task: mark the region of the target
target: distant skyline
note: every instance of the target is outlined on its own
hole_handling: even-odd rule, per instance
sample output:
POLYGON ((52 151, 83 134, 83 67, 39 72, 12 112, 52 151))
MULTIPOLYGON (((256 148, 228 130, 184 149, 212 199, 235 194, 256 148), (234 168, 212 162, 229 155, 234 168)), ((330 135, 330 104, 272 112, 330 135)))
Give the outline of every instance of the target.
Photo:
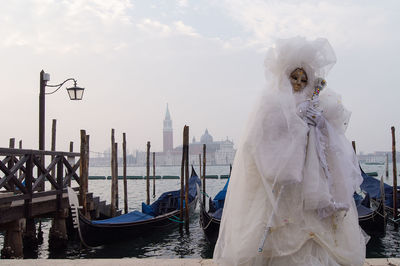
POLYGON ((8 147, 9 138, 23 141, 23 148, 38 149, 38 115, 39 73, 42 69, 51 75, 50 84, 57 84, 71 77, 78 79, 78 85, 86 88, 83 101, 70 101, 64 87, 55 94, 46 96, 46 149, 50 149, 52 119, 57 119, 57 150, 67 151, 71 140, 75 143, 75 150, 79 149, 80 129, 85 129, 90 136, 90 149, 94 152, 102 152, 110 147, 111 128, 115 129, 117 142, 122 143, 122 132, 127 133, 128 150, 145 150, 147 141, 151 141, 153 151, 162 151, 162 126, 167 102, 173 122, 175 147, 181 142, 183 126, 187 124, 190 128, 190 141, 195 135, 198 139, 207 127, 216 140, 231 138, 237 147, 248 116, 264 87, 264 71, 263 62, 266 51, 276 39, 301 35, 309 38, 326 37, 334 48, 338 61, 327 78, 329 87, 342 95, 344 105, 353 113, 346 136, 357 143, 357 150, 365 153, 391 150, 390 126, 395 126, 400 144, 400 90, 398 81, 400 36, 397 29, 400 24, 400 2, 393 0, 377 2, 372 0, 334 1, 305 0, 301 1, 221 0, 132 1, 128 0, 69 0, 65 1, 45 0, 12 0, 3 2, 0 11, 0 81, 2 120, 0 135, 0 147, 8 147))

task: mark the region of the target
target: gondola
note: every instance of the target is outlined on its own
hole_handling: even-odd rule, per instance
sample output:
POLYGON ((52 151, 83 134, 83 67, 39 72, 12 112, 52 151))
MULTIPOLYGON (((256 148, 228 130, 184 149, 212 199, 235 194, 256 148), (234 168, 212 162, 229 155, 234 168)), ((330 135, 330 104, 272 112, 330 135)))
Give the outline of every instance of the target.
POLYGON ((382 201, 380 201, 377 208, 373 210, 373 209, 370 208, 363 205, 358 205, 357 207, 359 223, 360 226, 367 234, 372 235, 378 235, 385 234, 386 229, 387 219, 386 214, 384 209, 384 205, 382 201))
MULTIPOLYGON (((359 194, 355 194, 359 223, 360 227, 366 232, 371 235, 380 235, 385 234, 387 221, 387 216, 385 210, 385 202, 391 201, 387 196, 385 201, 379 198, 385 198, 385 192, 388 185, 381 183, 376 179, 365 174, 361 168, 361 172, 364 180, 360 188, 364 188, 365 197, 363 197, 359 194), (373 192, 374 198, 371 199, 368 192, 373 192), (379 187, 373 186, 370 183, 376 184, 378 181, 379 187), (366 186, 369 189, 365 190, 366 186), (376 180, 376 182, 372 180, 371 179, 376 180)), ((209 198, 209 210, 207 211, 203 203, 200 200, 200 224, 208 241, 214 246, 218 238, 219 230, 223 208, 227 188, 229 183, 229 178, 223 189, 216 195, 214 199, 209 198)))
MULTIPOLYGON (((383 188, 382 193, 380 187, 380 182, 378 179, 374 178, 363 172, 362 168, 361 170, 363 179, 363 183, 360 186, 362 190, 367 192, 370 196, 370 198, 374 201, 379 200, 384 194, 384 202, 385 208, 387 212, 392 213, 394 204, 393 197, 393 187, 385 183, 383 183, 383 188)), ((397 194, 397 207, 399 207, 400 205, 400 192, 398 189, 397 194)))
MULTIPOLYGON (((131 240, 137 237, 145 236, 155 232, 163 231, 169 228, 173 227, 182 222, 179 218, 180 214, 180 190, 166 192, 161 195, 153 204, 149 205, 142 203, 142 211, 133 211, 123 215, 103 220, 90 220, 84 217, 78 210, 78 200, 76 195, 70 187, 68 191, 74 227, 77 228, 81 240, 84 245, 90 247, 94 247, 126 240, 131 240)), ((189 203, 188 201, 189 212, 193 212, 197 205, 200 180, 192 167, 192 172, 189 181, 189 203)))
POLYGON ((365 196, 363 197, 355 193, 354 198, 356 203, 360 227, 369 235, 384 235, 386 231, 387 219, 387 215, 385 209, 385 205, 388 201, 385 192, 388 185, 384 184, 383 180, 380 181, 368 175, 361 169, 361 173, 363 178, 363 181, 360 187, 362 191, 365 196))
POLYGON ((209 210, 207 211, 202 201, 200 201, 200 224, 203 230, 207 240, 214 246, 218 238, 219 230, 226 194, 230 179, 228 178, 227 182, 222 190, 218 192, 214 199, 209 198, 209 210))

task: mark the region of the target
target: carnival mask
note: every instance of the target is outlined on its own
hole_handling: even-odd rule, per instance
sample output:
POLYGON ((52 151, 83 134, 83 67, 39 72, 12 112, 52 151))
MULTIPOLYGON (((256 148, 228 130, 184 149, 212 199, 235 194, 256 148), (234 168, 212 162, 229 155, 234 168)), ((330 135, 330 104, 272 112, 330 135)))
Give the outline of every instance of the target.
POLYGON ((301 68, 297 68, 290 74, 290 78, 289 78, 294 92, 299 92, 303 90, 306 86, 308 82, 308 78, 306 72, 301 68))

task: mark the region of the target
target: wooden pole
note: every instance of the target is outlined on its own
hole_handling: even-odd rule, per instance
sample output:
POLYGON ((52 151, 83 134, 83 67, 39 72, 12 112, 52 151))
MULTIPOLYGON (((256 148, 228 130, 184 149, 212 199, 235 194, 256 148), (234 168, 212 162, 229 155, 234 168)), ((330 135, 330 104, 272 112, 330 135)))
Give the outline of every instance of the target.
POLYGON ((14 149, 15 147, 15 138, 10 138, 9 141, 9 148, 14 149))
POLYGON ((155 194, 155 152, 153 152, 153 197, 154 199, 156 195, 155 194))
POLYGON ((147 144, 146 165, 146 200, 146 204, 149 205, 150 203, 150 188, 149 190, 150 184, 149 178, 150 172, 150 150, 151 144, 150 146, 150 141, 148 141, 147 144))
POLYGON ((115 151, 114 156, 115 156, 114 160, 115 164, 115 177, 116 175, 115 184, 116 202, 116 210, 120 209, 119 208, 119 197, 118 180, 118 144, 119 143, 115 142, 115 151))
POLYGON ((203 178, 202 176, 203 184, 203 205, 206 206, 206 144, 203 144, 203 178))
MULTIPOLYGON (((67 159, 71 166, 74 166, 75 162, 75 157, 73 156, 68 156, 67 159)), ((73 143, 74 142, 70 141, 69 152, 71 152, 72 154, 73 150, 73 143)), ((73 178, 69 179, 68 184, 68 186, 71 186, 71 179, 73 178)))
POLYGON ((81 137, 80 158, 80 198, 81 204, 83 207, 82 213, 83 211, 84 216, 88 217, 87 206, 87 200, 86 196, 88 191, 88 153, 89 155, 88 148, 88 137, 86 134, 85 130, 81 130, 81 137))
POLYGON ((127 187, 127 169, 126 150, 126 135, 127 134, 123 133, 123 175, 124 193, 124 209, 125 213, 128 213, 128 204, 127 187))
POLYGON ((356 150, 356 142, 354 141, 352 141, 352 146, 355 153, 357 153, 356 150))
MULTIPOLYGON (((181 180, 180 199, 180 221, 183 221, 183 210, 184 192, 184 175, 185 157, 185 133, 186 125, 183 130, 183 140, 182 151, 181 170, 181 180)), ((182 229, 182 222, 180 225, 180 229, 182 229)))
MULTIPOLYGON (((19 143, 19 149, 22 149, 22 140, 20 140, 19 143)), ((19 170, 19 175, 17 176, 21 177, 23 173, 22 170, 19 170)), ((19 159, 22 159, 23 156, 20 156, 19 159)))
MULTIPOLYGON (((391 129, 392 137, 392 154, 393 174, 393 219, 396 220, 397 218, 398 213, 397 212, 397 178, 396 151, 395 133, 395 129, 392 125, 391 129)), ((397 227, 397 224, 394 225, 397 227)))
MULTIPOLYGON (((57 121, 58 120, 54 119, 52 121, 52 130, 51 147, 51 151, 53 151, 53 153, 56 149, 56 127, 57 121)), ((51 176, 56 179, 55 176, 56 172, 55 165, 51 172, 51 176)), ((53 156, 52 154, 51 159, 52 163, 55 158, 54 154, 53 156)), ((54 189, 53 185, 52 184, 52 189, 54 189)))
MULTIPOLYGON (((88 190, 89 170, 89 161, 90 157, 89 155, 90 151, 89 146, 89 142, 90 136, 86 134, 85 133, 86 138, 85 145, 86 145, 85 150, 86 154, 85 155, 85 171, 84 175, 85 179, 85 190, 87 194, 89 190, 89 188, 88 190)), ((89 211, 90 210, 86 209, 86 213, 85 214, 86 218, 90 219, 90 216, 89 211)))
MULTIPOLYGON (((23 234, 23 242, 24 246, 32 248, 36 248, 39 243, 39 238, 43 233, 39 228, 38 233, 38 237, 36 237, 36 230, 35 221, 32 215, 32 198, 25 199, 25 218, 26 216, 25 225, 25 230, 23 234)), ((26 163, 25 180, 25 186, 30 194, 32 193, 33 169, 33 156, 31 155, 26 163)), ((22 149, 22 140, 19 143, 19 148, 22 149)), ((19 174, 22 175, 22 170, 19 174)), ((39 218, 39 224, 41 221, 39 218)))
POLYGON ((201 169, 202 171, 201 162, 201 152, 199 155, 199 174, 201 179, 202 172, 201 169))
POLYGON ((111 215, 113 218, 116 214, 117 208, 117 186, 118 182, 117 178, 118 178, 116 173, 115 150, 115 131, 113 128, 111 131, 111 215))
POLYGON ((185 226, 186 230, 189 230, 189 211, 188 207, 189 197, 188 193, 189 191, 189 126, 185 126, 184 135, 185 156, 185 226))
POLYGON ((387 153, 386 153, 386 178, 388 178, 389 174, 388 175, 389 171, 388 163, 389 161, 388 162, 389 158, 389 154, 387 153))

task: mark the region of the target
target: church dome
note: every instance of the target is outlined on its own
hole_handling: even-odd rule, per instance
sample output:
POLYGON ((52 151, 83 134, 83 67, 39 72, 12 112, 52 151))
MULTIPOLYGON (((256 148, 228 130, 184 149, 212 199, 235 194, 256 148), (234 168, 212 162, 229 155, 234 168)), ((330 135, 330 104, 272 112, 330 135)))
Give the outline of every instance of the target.
POLYGON ((204 134, 201 137, 200 142, 203 144, 208 144, 213 142, 213 137, 209 134, 208 129, 206 129, 204 134))

